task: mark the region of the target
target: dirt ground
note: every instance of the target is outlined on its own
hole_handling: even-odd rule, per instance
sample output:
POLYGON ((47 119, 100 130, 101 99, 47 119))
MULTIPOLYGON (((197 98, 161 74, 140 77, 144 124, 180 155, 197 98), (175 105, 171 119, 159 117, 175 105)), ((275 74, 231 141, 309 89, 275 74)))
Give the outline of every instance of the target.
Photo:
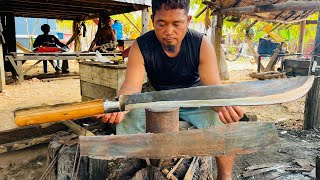
MULTIPOLYGON (((275 122, 278 129, 280 140, 279 144, 270 148, 262 150, 253 154, 238 156, 234 168, 234 179, 312 179, 312 175, 299 172, 285 171, 285 167, 284 163, 289 163, 294 166, 296 165, 295 161, 298 159, 308 160, 313 168, 315 161, 315 157, 320 153, 320 132, 316 130, 308 131, 302 130, 304 106, 305 97, 292 102, 273 105, 243 107, 246 112, 257 115, 259 121, 271 121, 275 122), (267 163, 273 163, 270 171, 245 178, 242 176, 246 167, 257 165, 266 164, 267 163)), ((51 105, 55 104, 80 101, 81 99, 79 78, 72 76, 65 77, 58 80, 50 78, 41 80, 36 78, 30 79, 17 84, 10 84, 6 86, 4 91, 0 95, 0 131, 15 127, 13 111, 18 108, 38 106, 45 104, 51 105)), ((0 168, 0 179, 38 179, 40 174, 45 170, 45 158, 39 158, 30 163, 13 165, 9 168, 0 168), (34 177, 24 176, 25 173, 10 173, 10 169, 18 170, 26 172, 33 171, 39 172, 34 177)), ((230 81, 235 82, 253 80, 247 75, 251 72, 256 71, 256 66, 245 60, 240 60, 233 62, 228 62, 228 66, 230 75, 230 81)), ((79 69, 77 61, 69 61, 71 73, 76 75, 79 69)), ((42 74, 42 68, 42 64, 35 67, 28 75, 42 74)), ((53 67, 48 67, 50 73, 54 73, 53 67)), ((28 62, 24 66, 25 69, 32 64, 28 62)))

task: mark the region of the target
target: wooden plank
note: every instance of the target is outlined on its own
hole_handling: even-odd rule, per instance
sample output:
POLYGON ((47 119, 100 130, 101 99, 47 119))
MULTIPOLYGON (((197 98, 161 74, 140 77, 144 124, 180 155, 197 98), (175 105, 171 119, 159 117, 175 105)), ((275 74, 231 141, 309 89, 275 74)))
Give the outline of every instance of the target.
POLYGON ((174 133, 161 133, 155 134, 149 133, 145 134, 123 135, 101 136, 94 136, 90 137, 80 136, 80 154, 83 156, 87 156, 99 159, 113 159, 125 157, 148 158, 152 158, 156 159, 177 157, 182 156, 206 156, 229 155, 245 154, 254 152, 272 145, 279 141, 274 123, 268 122, 247 122, 245 123, 236 123, 212 127, 205 129, 200 129, 185 131, 174 133))
POLYGON ((79 66, 80 80, 85 81, 91 83, 100 85, 119 90, 124 80, 125 76, 126 69, 116 69, 108 67, 99 67, 95 65, 84 64, 80 64, 79 66))
POLYGON ((273 71, 275 70, 275 66, 277 62, 278 58, 278 56, 280 52, 279 48, 276 48, 274 51, 273 55, 272 56, 265 69, 266 72, 273 70, 273 71))
POLYGON ((67 127, 64 125, 60 123, 58 123, 46 127, 42 127, 38 125, 17 128, 4 131, 1 131, 0 134, 0 144, 4 144, 13 142, 20 141, 27 139, 30 139, 43 136, 49 135, 54 133, 58 131, 62 131, 67 130, 67 127))
POLYGON ((18 126, 25 126, 35 124, 40 124, 44 123, 61 121, 66 120, 73 120, 77 118, 82 118, 98 114, 104 113, 104 100, 94 100, 94 101, 75 103, 70 103, 60 104, 52 106, 40 106, 40 107, 20 109, 15 111, 15 121, 18 126))
POLYGON ((251 171, 247 171, 243 173, 243 177, 247 177, 252 176, 263 173, 271 171, 282 168, 284 168, 284 165, 281 165, 272 167, 266 168, 264 168, 256 170, 251 171))
POLYGON ((104 86, 91 83, 84 81, 81 80, 80 82, 81 92, 81 96, 89 97, 92 99, 106 99, 111 100, 115 97, 116 97, 117 90, 109 87, 104 86))
POLYGON ((29 139, 19 141, 10 143, 2 144, 0 146, 0 154, 14 151, 22 149, 36 145, 40 144, 49 143, 49 142, 54 136, 54 134, 50 134, 52 135, 48 135, 40 137, 29 139))

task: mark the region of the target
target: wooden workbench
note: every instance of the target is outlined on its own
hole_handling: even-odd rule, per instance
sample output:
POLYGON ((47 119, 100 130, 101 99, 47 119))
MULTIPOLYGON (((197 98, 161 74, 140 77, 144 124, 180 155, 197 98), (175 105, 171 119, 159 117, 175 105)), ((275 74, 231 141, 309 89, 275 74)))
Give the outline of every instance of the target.
MULTIPOLYGON (((15 53, 7 54, 5 57, 5 61, 10 61, 10 62, 16 71, 19 77, 18 77, 21 82, 25 73, 34 67, 39 63, 44 60, 76 60, 74 59, 81 60, 96 60, 98 55, 94 52, 87 53, 73 52, 62 52, 64 53, 56 52, 48 53, 15 53), (30 60, 37 61, 32 66, 24 71, 23 72, 22 67, 23 61, 27 61, 25 60, 30 60)), ((103 56, 121 56, 121 52, 109 52, 107 53, 99 53, 103 56)))
POLYGON ((125 78, 126 68, 126 64, 121 64, 117 65, 92 61, 85 61, 79 63, 79 67, 80 81, 82 101, 97 99, 109 99, 109 100, 113 99, 116 95, 117 90, 119 90, 125 78))

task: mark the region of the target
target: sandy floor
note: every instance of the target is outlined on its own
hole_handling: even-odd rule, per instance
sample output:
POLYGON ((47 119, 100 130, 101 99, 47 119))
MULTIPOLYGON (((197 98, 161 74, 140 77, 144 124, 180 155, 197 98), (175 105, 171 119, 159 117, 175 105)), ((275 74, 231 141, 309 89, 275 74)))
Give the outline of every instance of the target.
MULTIPOLYGON (((34 79, 26 80, 17 84, 10 84, 5 87, 4 91, 0 93, 0 123, 2 124, 0 127, 0 131, 8 129, 15 128, 14 117, 14 110, 18 108, 33 107, 42 105, 46 104, 51 105, 62 103, 81 101, 80 86, 80 80, 78 79, 54 80, 50 81, 33 78, 34 79)), ((71 73, 78 72, 78 63, 75 61, 70 61, 70 67, 71 73)), ((26 75, 37 74, 42 73, 42 65, 38 65, 31 71, 26 75)), ((54 73, 53 67, 48 67, 49 73, 54 73)), ((22 66, 26 69, 31 63, 28 62, 22 66)))

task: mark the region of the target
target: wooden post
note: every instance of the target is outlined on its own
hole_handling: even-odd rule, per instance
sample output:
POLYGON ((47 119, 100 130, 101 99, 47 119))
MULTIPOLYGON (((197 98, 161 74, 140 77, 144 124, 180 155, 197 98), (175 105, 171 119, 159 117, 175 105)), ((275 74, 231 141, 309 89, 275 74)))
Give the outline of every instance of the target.
POLYGON ((215 18, 214 16, 212 20, 213 22, 212 35, 211 39, 215 49, 217 60, 218 67, 220 74, 220 76, 221 80, 225 80, 228 79, 228 75, 225 72, 229 71, 227 69, 227 66, 225 62, 222 62, 225 60, 221 57, 223 57, 223 54, 221 54, 222 50, 221 44, 222 40, 222 35, 223 19, 223 15, 217 15, 215 18))
POLYGON ((306 21, 302 21, 301 23, 300 21, 300 32, 298 46, 297 53, 301 53, 303 52, 303 48, 305 33, 306 21))
POLYGON ((150 9, 148 8, 146 8, 142 10, 142 34, 140 35, 144 34, 149 31, 150 16, 149 13, 150 9))
MULTIPOLYGON (((320 71, 318 68, 315 73, 315 77, 313 85, 311 89, 307 95, 305 106, 304 119, 304 129, 308 129, 319 128, 320 126, 320 81, 319 74, 320 76, 320 71)), ((320 54, 320 46, 317 45, 320 43, 320 15, 318 18, 317 25, 317 29, 315 41, 315 47, 316 47, 314 51, 315 54, 320 54)), ((319 66, 320 63, 320 59, 318 56, 314 56, 314 62, 315 60, 319 66)))
MULTIPOLYGON (((0 41, 0 92, 2 92, 4 88, 5 84, 5 76, 4 61, 4 56, 2 48, 1 39, 0 41)), ((1 22, 0 24, 0 29, 1 27, 1 22)), ((1 32, 0 33, 1 36, 1 32)), ((0 30, 1 31, 1 28, 0 30)))
MULTIPOLYGON (((80 52, 81 50, 80 34, 75 38, 74 42, 75 40, 74 45, 74 52, 80 52)), ((76 34, 80 26, 80 22, 78 20, 74 20, 73 23, 73 34, 76 34)))
MULTIPOLYGON (((7 13, 2 16, 1 17, 1 21, 3 28, 3 34, 5 38, 6 43, 2 45, 3 49, 3 53, 5 54, 18 51, 17 50, 16 45, 15 26, 15 18, 13 13, 7 13)), ((6 68, 11 71, 13 77, 18 75, 16 71, 9 61, 5 61, 4 63, 6 68)))

